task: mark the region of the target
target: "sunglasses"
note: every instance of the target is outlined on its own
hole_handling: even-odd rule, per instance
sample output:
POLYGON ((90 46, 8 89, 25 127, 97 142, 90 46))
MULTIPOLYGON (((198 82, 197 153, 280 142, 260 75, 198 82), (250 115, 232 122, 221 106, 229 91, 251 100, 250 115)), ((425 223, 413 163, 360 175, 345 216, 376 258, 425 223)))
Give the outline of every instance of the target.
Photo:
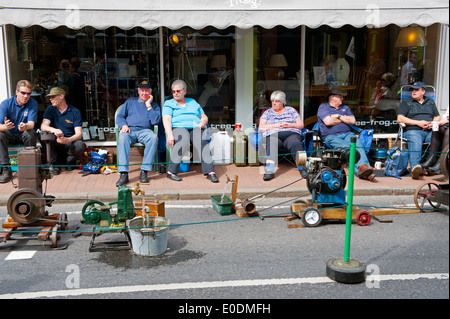
POLYGON ((180 90, 172 90, 173 95, 174 94, 177 93, 178 94, 182 93, 184 89, 180 90))
POLYGON ((26 95, 30 95, 30 97, 32 93, 30 92, 26 92, 20 91, 19 93, 25 96, 26 95))

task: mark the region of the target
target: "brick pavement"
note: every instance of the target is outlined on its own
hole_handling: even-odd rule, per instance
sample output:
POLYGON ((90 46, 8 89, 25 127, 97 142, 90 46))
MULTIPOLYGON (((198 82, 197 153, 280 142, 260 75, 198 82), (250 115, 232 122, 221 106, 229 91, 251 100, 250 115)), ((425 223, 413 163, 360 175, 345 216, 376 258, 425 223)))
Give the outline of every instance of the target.
MULTIPOLYGON (((226 194, 230 195, 231 183, 226 184, 227 175, 231 178, 238 175, 238 193, 242 196, 250 196, 268 192, 280 188, 301 178, 296 168, 289 164, 282 162, 274 180, 268 181, 263 181, 263 166, 255 166, 237 167, 233 165, 216 165, 216 173, 221 182, 215 184, 206 179, 201 172, 201 166, 197 164, 192 164, 189 172, 179 174, 183 179, 180 183, 167 179, 165 174, 149 173, 150 185, 141 185, 147 196, 156 196, 160 199, 208 199, 211 194, 222 194, 226 185, 226 194)), ((111 202, 117 198, 117 188, 115 184, 118 179, 119 175, 114 173, 108 175, 94 174, 82 177, 79 170, 68 171, 62 169, 61 174, 50 179, 43 183, 43 188, 48 195, 52 195, 61 201, 65 201, 81 199, 97 199, 111 202)), ((404 195, 413 194, 417 187, 427 182, 442 183, 443 174, 435 176, 423 176, 418 180, 414 180, 409 176, 404 176, 401 180, 393 177, 377 177, 375 182, 371 182, 357 178, 354 179, 354 195, 404 195)), ((271 197, 295 197, 308 192, 305 180, 301 180, 289 186, 272 193, 271 197)), ((11 183, 0 184, 0 201, 4 205, 17 188, 11 183)), ((129 186, 133 186, 139 179, 139 173, 140 165, 131 166, 129 186)), ((16 184, 17 179, 13 179, 16 184)))

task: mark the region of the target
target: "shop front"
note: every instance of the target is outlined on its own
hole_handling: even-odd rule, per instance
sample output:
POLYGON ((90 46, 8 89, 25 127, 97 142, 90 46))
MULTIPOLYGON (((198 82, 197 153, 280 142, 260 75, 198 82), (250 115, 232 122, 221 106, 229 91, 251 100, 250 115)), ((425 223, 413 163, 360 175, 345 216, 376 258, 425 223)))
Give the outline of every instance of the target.
POLYGON ((401 8, 405 4, 384 1, 376 6, 365 0, 356 5, 350 1, 339 1, 339 9, 335 3, 317 4, 299 4, 292 1, 245 0, 217 1, 167 1, 145 3, 108 1, 108 8, 100 8, 100 2, 78 1, 76 5, 64 0, 57 8, 49 1, 5 1, 0 10, 0 100, 13 95, 17 81, 27 79, 34 84, 33 96, 38 102, 41 113, 49 103, 44 96, 54 86, 65 86, 69 92, 68 101, 81 110, 87 127, 96 127, 88 137, 99 142, 115 142, 114 130, 116 109, 129 97, 137 95, 136 84, 143 79, 151 81, 154 98, 162 105, 170 95, 170 83, 179 77, 188 83, 188 95, 197 100, 209 118, 211 127, 222 130, 231 129, 239 122, 244 128, 257 126, 259 117, 270 105, 270 95, 274 90, 286 92, 288 105, 298 109, 308 129, 315 125, 318 106, 325 101, 330 88, 337 87, 347 92, 346 101, 356 116, 358 127, 372 128, 381 136, 395 135, 398 130, 396 117, 402 86, 421 80, 434 88, 439 111, 445 112, 449 106, 448 92, 448 1, 434 1, 425 5, 417 0, 409 3, 410 8, 401 8), (382 104, 379 94, 381 87, 384 93, 382 104))

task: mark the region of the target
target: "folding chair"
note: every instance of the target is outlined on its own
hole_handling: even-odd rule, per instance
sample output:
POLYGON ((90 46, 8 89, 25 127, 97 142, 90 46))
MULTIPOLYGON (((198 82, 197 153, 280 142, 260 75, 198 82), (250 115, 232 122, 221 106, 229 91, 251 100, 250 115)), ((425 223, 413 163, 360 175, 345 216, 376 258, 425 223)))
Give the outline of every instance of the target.
MULTIPOLYGON (((373 139, 373 133, 374 133, 373 129, 362 129, 356 126, 352 125, 350 125, 351 129, 355 131, 356 133, 356 137, 357 135, 360 139, 364 146, 365 153, 369 153, 371 144, 373 139), (363 139, 361 135, 365 135, 363 139)), ((319 123, 316 123, 313 128, 313 132, 317 135, 318 142, 322 144, 322 146, 326 148, 327 149, 333 149, 333 147, 328 143, 324 140, 321 134, 319 126, 319 123)))

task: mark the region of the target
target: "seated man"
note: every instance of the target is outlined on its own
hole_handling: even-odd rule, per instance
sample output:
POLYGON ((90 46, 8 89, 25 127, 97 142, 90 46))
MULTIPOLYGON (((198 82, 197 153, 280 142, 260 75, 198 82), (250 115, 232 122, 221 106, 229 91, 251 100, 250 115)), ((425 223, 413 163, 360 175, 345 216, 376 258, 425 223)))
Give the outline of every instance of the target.
POLYGON ((142 183, 149 183, 147 172, 152 171, 152 164, 153 164, 158 143, 158 139, 153 130, 153 126, 158 124, 161 120, 160 108, 158 104, 153 101, 152 90, 148 81, 141 81, 138 85, 138 93, 139 97, 134 97, 128 98, 121 109, 117 114, 116 123, 120 129, 118 146, 119 161, 120 165, 118 169, 120 177, 115 186, 121 186, 127 184, 129 181, 128 175, 129 171, 129 156, 131 144, 139 142, 145 146, 139 181, 142 183))
POLYGON ((85 148, 82 138, 82 121, 81 112, 75 107, 67 103, 65 99, 66 93, 62 88, 54 87, 47 96, 49 97, 52 105, 48 106, 45 112, 41 126, 41 130, 45 132, 50 132, 56 135, 56 140, 50 143, 50 163, 52 166, 50 170, 52 174, 57 175, 60 173, 60 168, 53 166, 59 164, 67 164, 67 170, 73 170, 77 158, 84 152, 85 148), (65 156, 65 162, 58 162, 58 156, 65 156))
POLYGON ((16 95, 3 101, 0 105, 0 165, 2 168, 2 174, 0 177, 0 183, 6 183, 12 179, 12 174, 8 152, 8 143, 13 145, 22 143, 26 146, 36 146, 36 134, 34 127, 37 120, 38 104, 34 99, 31 99, 32 86, 30 82, 26 80, 20 80, 16 86, 16 95))
MULTIPOLYGON (((347 95, 346 93, 338 89, 332 89, 328 98, 328 102, 320 104, 317 115, 319 126, 323 139, 334 148, 346 147, 346 148, 350 147, 350 141, 354 134, 351 130, 350 124, 351 126, 357 121, 347 105, 342 105, 343 97, 347 95)), ((359 178, 373 181, 375 177, 373 169, 369 164, 363 145, 359 139, 357 139, 356 146, 357 150, 360 154, 360 159, 355 165, 355 172, 359 178)))
POLYGON ((431 98, 425 96, 426 85, 422 82, 416 82, 411 86, 412 90, 411 98, 404 99, 400 104, 397 118, 397 122, 406 124, 404 136, 408 141, 408 147, 410 166, 412 169, 412 179, 418 179, 422 173, 422 169, 420 162, 422 155, 422 146, 423 142, 430 143, 432 134, 431 126, 432 121, 440 121, 440 115, 434 102, 431 98))

